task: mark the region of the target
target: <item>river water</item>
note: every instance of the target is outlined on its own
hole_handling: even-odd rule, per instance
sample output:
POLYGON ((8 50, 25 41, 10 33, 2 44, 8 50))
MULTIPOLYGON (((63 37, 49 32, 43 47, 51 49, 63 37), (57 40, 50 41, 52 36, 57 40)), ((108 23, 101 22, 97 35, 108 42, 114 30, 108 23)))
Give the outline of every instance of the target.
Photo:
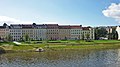
POLYGON ((107 49, 105 50, 68 50, 58 51, 42 52, 39 53, 35 52, 18 53, 9 53, 1 54, 0 57, 0 67, 120 67, 120 49, 107 49))

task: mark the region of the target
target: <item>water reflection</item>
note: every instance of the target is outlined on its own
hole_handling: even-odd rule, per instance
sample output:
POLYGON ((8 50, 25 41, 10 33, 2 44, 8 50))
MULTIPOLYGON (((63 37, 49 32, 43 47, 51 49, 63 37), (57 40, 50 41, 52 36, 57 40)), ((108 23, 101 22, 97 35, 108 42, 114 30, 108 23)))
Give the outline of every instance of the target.
POLYGON ((68 50, 58 51, 44 52, 38 53, 34 52, 30 53, 31 52, 27 53, 8 53, 0 55, 0 67, 119 67, 120 65, 120 49, 112 49, 110 50, 68 50))

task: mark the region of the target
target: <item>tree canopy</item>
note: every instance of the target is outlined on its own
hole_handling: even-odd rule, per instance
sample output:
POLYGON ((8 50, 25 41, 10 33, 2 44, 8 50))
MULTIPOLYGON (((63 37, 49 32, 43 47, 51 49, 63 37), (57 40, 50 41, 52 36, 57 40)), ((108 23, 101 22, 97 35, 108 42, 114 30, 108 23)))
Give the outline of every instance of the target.
POLYGON ((99 39, 101 37, 106 37, 107 33, 107 30, 105 28, 101 27, 102 28, 95 28, 95 39, 99 39))

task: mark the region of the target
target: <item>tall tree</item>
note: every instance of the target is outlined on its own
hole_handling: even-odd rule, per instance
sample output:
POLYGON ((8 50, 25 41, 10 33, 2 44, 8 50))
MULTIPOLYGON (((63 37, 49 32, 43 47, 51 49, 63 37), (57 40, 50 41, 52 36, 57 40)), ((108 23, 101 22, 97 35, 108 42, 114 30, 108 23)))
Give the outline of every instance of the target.
POLYGON ((12 37, 9 33, 6 37, 7 42, 8 41, 12 41, 12 37))
POLYGON ((86 39, 88 40, 90 38, 90 34, 88 32, 86 35, 86 39))
POLYGON ((25 41, 29 41, 29 39, 30 39, 28 34, 25 34, 24 38, 25 36, 24 40, 25 38, 25 41))
POLYGON ((84 33, 82 33, 82 40, 84 40, 84 33))
POLYGON ((112 40, 118 39, 118 34, 116 30, 116 27, 114 27, 113 26, 112 31, 111 33, 108 33, 108 39, 114 39, 112 40))
POLYGON ((24 38, 22 37, 20 37, 20 41, 24 41, 24 38))
POLYGON ((106 37, 107 35, 107 30, 103 27, 98 27, 96 28, 95 29, 95 39, 99 39, 101 37, 106 37))

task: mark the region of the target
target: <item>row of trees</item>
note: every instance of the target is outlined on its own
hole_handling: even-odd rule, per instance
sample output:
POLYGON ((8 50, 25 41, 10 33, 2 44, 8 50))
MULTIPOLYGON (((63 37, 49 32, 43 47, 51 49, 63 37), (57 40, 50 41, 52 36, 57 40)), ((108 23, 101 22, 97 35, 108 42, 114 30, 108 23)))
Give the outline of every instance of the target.
POLYGON ((95 28, 95 39, 97 39, 97 40, 101 37, 106 37, 107 33, 106 29, 104 28, 95 28))
POLYGON ((116 29, 116 27, 111 28, 112 30, 112 32, 109 32, 105 29, 107 28, 101 27, 102 28, 97 27, 99 28, 95 28, 95 39, 97 40, 101 37, 103 37, 114 40, 117 39, 118 39, 118 35, 116 29))

